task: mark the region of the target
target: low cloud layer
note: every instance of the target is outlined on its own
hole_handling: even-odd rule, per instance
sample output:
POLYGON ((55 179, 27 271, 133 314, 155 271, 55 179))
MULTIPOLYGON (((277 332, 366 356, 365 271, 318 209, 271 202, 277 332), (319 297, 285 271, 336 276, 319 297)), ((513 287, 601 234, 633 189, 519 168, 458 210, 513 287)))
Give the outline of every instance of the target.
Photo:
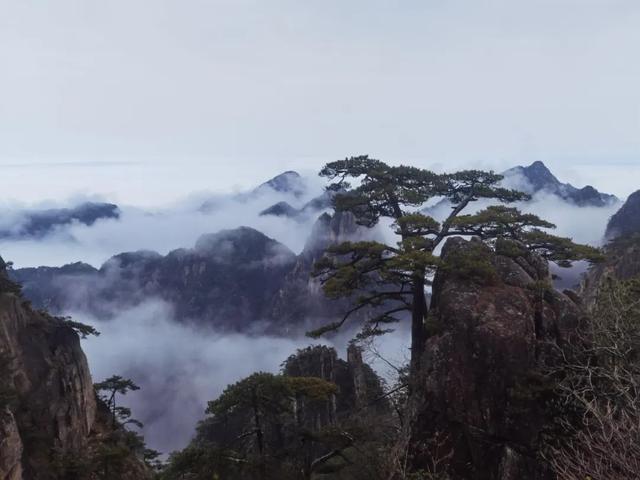
POLYGON ((278 372, 282 362, 297 349, 309 345, 311 341, 304 337, 292 339, 211 332, 204 332, 179 323, 174 319, 171 306, 159 300, 150 300, 136 307, 122 312, 113 320, 101 322, 80 312, 73 313, 74 319, 93 324, 102 334, 83 341, 83 347, 88 357, 94 381, 100 381, 114 374, 132 378, 142 389, 131 393, 120 401, 132 408, 134 416, 145 424, 143 432, 151 447, 166 453, 184 447, 194 433, 196 422, 203 418, 207 400, 216 399, 225 386, 257 371, 278 372))
MULTIPOLYGON (((156 210, 145 210, 135 207, 121 206, 121 218, 100 220, 91 226, 75 223, 61 227, 43 239, 6 240, 0 241, 0 250, 4 258, 14 261, 17 268, 43 265, 56 266, 81 260, 98 267, 111 256, 125 251, 152 250, 164 254, 181 247, 192 247, 201 235, 241 226, 250 226, 279 241, 297 253, 301 251, 319 212, 294 220, 286 217, 260 216, 260 212, 278 202, 287 201, 297 208, 321 193, 322 189, 315 178, 309 178, 307 193, 302 197, 271 191, 264 191, 255 196, 237 195, 194 195, 172 206, 156 210), (199 208, 206 201, 212 206, 205 212, 199 208)), ((24 207, 5 205, 0 210, 3 225, 18 222, 24 207)))
MULTIPOLYGON (((151 447, 167 453, 184 447, 193 435, 197 422, 203 418, 207 401, 217 398, 226 386, 257 371, 278 372, 283 361, 298 349, 313 344, 321 343, 336 347, 340 357, 345 358, 346 346, 353 332, 346 331, 336 338, 318 341, 304 337, 288 338, 222 333, 193 328, 175 321, 171 306, 159 299, 152 299, 134 308, 123 311, 112 320, 100 321, 81 312, 73 312, 74 319, 91 324, 101 332, 100 336, 83 340, 83 348, 88 358, 94 381, 100 381, 116 373, 132 379, 142 388, 118 400, 132 409, 133 416, 144 423, 142 431, 151 447)), ((398 331, 375 341, 375 349, 369 349, 366 358, 381 375, 391 381, 394 374, 387 361, 399 366, 405 362, 409 335, 404 325, 399 325, 398 331)))
MULTIPOLYGON (((124 401, 145 425, 144 432, 151 446, 166 453, 185 446, 193 434, 197 421, 203 417, 207 401, 217 397, 227 385, 258 370, 277 372, 282 362, 297 349, 312 343, 305 337, 287 338, 197 330, 175 320, 171 305, 157 299, 146 298, 137 306, 125 309, 120 305, 108 305, 115 313, 110 321, 100 321, 81 310, 70 312, 76 320, 94 325, 103 335, 83 341, 95 382, 114 374, 130 377, 142 387, 141 391, 131 393, 124 401)), ((318 214, 311 215, 299 221, 284 217, 260 216, 259 212, 279 201, 287 201, 297 208, 322 191, 314 179, 303 198, 269 191, 255 196, 221 195, 196 195, 172 206, 153 211, 124 206, 120 219, 101 220, 92 226, 71 224, 40 240, 0 241, 0 254, 7 260, 15 261, 16 267, 63 264, 80 260, 98 266, 113 255, 125 251, 154 250, 162 254, 179 247, 192 247, 201 235, 244 225, 252 227, 279 241, 297 253, 301 251, 318 214), (204 213, 198 207, 207 199, 213 207, 204 213)), ((620 206, 615 204, 604 208, 580 207, 540 192, 529 202, 518 204, 523 211, 535 213, 559 226, 555 234, 572 237, 575 241, 597 245, 601 244, 607 220, 620 206)), ((365 356, 382 376, 392 381, 395 371, 389 363, 397 366, 407 362, 409 333, 400 327, 395 333, 378 340, 365 356)), ((0 217, 4 223, 11 224, 24 206, 4 205, 0 217)), ((585 266, 563 272, 563 286, 573 286, 585 266)), ((351 331, 329 341, 343 357, 351 331)), ((440 220, 449 213, 449 205, 441 204, 431 212, 440 220)), ((489 202, 476 202, 463 213, 471 213, 487 206, 489 202)), ((380 229, 388 242, 396 241, 385 223, 380 229)), ((74 289, 81 297, 83 289, 74 289)))

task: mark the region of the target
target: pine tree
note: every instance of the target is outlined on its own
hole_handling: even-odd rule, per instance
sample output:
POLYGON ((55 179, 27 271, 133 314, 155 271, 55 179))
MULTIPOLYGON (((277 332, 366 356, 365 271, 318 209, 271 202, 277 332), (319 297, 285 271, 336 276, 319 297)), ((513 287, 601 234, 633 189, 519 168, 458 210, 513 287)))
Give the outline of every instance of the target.
POLYGON ((500 187, 501 175, 478 170, 467 170, 449 174, 437 174, 428 170, 406 166, 391 166, 367 156, 359 156, 328 163, 319 174, 333 181, 327 189, 335 191, 334 204, 336 212, 351 212, 361 226, 374 227, 384 218, 392 220, 391 227, 400 241, 395 245, 374 241, 344 242, 330 248, 326 256, 317 263, 315 273, 322 281, 325 294, 331 298, 352 297, 356 301, 340 320, 309 333, 313 337, 339 329, 357 312, 369 308, 375 313, 365 321, 362 335, 379 335, 389 331, 385 324, 399 321, 404 313, 411 316, 411 372, 416 373, 427 336, 425 325, 428 312, 425 291, 430 277, 441 264, 435 250, 449 237, 459 235, 475 235, 491 245, 502 239, 512 239, 524 248, 532 250, 562 266, 569 266, 574 259, 595 260, 599 254, 597 250, 544 232, 555 226, 534 215, 522 213, 515 208, 492 206, 474 215, 462 215, 464 208, 481 199, 509 203, 528 199, 528 194, 500 187), (449 200, 452 210, 441 224, 422 210, 427 201, 439 198, 449 200), (352 187, 348 180, 355 180, 358 184, 352 187))

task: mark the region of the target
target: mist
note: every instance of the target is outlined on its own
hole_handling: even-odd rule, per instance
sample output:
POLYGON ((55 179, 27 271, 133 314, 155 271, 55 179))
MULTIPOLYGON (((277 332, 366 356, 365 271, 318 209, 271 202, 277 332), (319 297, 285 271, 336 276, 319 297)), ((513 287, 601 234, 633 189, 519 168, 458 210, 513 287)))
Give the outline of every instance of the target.
MULTIPOLYGON (((118 399, 118 402, 131 408, 134 417, 145 424, 141 431, 149 446, 166 454, 185 447, 194 434, 197 422, 204 418, 207 401, 217 398, 226 386, 258 371, 278 373, 283 362, 298 349, 314 344, 323 344, 335 347, 341 358, 346 358, 346 347, 354 332, 346 331, 331 339, 313 340, 303 336, 291 338, 220 332, 193 328, 175 320, 171 306, 159 299, 150 299, 135 307, 124 310, 109 321, 101 321, 82 312, 71 312, 73 319, 94 325, 101 335, 83 340, 83 349, 87 355, 94 383, 116 374, 131 379, 142 388, 118 399)), ((375 348, 365 350, 365 358, 387 381, 392 381, 395 373, 386 362, 402 366, 406 361, 409 336, 405 325, 400 324, 395 332, 375 341, 375 348)))
MULTIPOLYGON (((204 417, 207 401, 216 398, 226 386, 256 371, 278 372, 283 361, 299 348, 303 348, 314 342, 302 335, 286 338, 260 334, 263 319, 256 319, 252 332, 232 333, 208 329, 197 322, 184 322, 176 318, 171 305, 157 298, 141 298, 141 303, 127 308, 116 304, 103 305, 110 312, 109 320, 102 320, 89 314, 82 308, 86 290, 100 287, 90 283, 83 285, 81 279, 68 285, 70 296, 75 298, 76 310, 67 312, 76 320, 96 326, 102 335, 82 341, 95 382, 116 374, 131 378, 142 388, 119 401, 133 409, 133 416, 144 423, 142 431, 150 447, 165 453, 184 447, 192 437, 197 422, 204 417)), ((98 267, 113 255, 126 251, 152 250, 164 255, 175 248, 192 247, 200 235, 241 226, 250 226, 277 240, 296 253, 300 253, 320 212, 299 219, 258 215, 262 210, 280 201, 286 201, 297 208, 322 192, 322 185, 316 176, 303 177, 307 188, 302 196, 269 191, 216 194, 201 192, 159 207, 122 206, 120 219, 99 220, 92 226, 72 224, 61 227, 42 239, 4 240, 0 242, 0 251, 5 260, 14 260, 16 268, 42 265, 57 266, 81 260, 98 267), (206 201, 209 207, 205 212, 201 207, 206 201)), ((516 204, 522 211, 534 213, 556 224, 555 234, 571 237, 578 242, 601 246, 608 218, 620 207, 617 203, 604 207, 580 207, 540 191, 529 201, 516 204)), ((396 325, 396 332, 377 339, 365 349, 365 358, 389 384, 394 382, 398 367, 407 363, 409 352, 408 323, 396 325)), ((6 203, 0 208, 2 221, 8 225, 29 209, 75 205, 87 199, 79 195, 64 203, 12 204, 6 203)), ((553 269, 561 278, 557 286, 563 288, 575 286, 586 267, 583 263, 572 269, 553 269)), ((347 330, 332 338, 321 342, 335 347, 342 359, 355 330, 347 330)), ((428 212, 441 221, 450 211, 450 206, 435 199, 428 212)), ((385 220, 374 233, 389 243, 398 241, 385 220)), ((463 213, 472 213, 495 202, 478 201, 471 204, 463 213)))
POLYGON ((118 401, 132 408, 133 416, 144 423, 142 432, 151 448, 167 453, 185 446, 194 433, 197 421, 203 418, 207 401, 215 399, 227 385, 258 371, 278 372, 281 364, 289 355, 311 343, 308 338, 281 338, 205 331, 181 324, 174 318, 171 306, 159 299, 150 299, 135 307, 124 311, 109 321, 100 321, 81 312, 72 312, 74 319, 94 325, 102 335, 83 340, 83 348, 88 358, 94 382, 100 381, 114 374, 130 378, 142 388, 138 391, 132 392, 118 401))
MULTIPOLYGON (((0 239, 0 250, 6 259, 11 259, 17 268, 45 265, 58 266, 78 261, 82 261, 98 267, 113 255, 126 251, 151 250, 164 255, 174 249, 193 246, 201 235, 244 226, 249 226, 282 243, 296 253, 301 251, 320 212, 294 219, 282 216, 261 216, 260 212, 278 202, 286 201, 297 209, 323 192, 318 178, 304 177, 305 193, 300 196, 263 189, 252 196, 248 193, 214 194, 204 192, 191 195, 162 208, 142 208, 135 206, 120 206, 121 214, 119 219, 100 219, 90 226, 77 223, 61 226, 44 238, 10 239, 0 239), (204 202, 211 206, 205 212, 201 208, 204 202)), ((82 196, 66 202, 43 202, 28 206, 12 204, 0 206, 1 225, 17 225, 24 212, 39 208, 65 207, 76 206, 84 200, 82 196)))

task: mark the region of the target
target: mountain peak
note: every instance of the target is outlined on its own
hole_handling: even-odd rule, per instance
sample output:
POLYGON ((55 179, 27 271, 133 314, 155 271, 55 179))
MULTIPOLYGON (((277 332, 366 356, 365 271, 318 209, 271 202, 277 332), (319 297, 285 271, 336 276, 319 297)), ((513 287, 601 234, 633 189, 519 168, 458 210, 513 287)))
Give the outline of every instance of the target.
POLYGON ((296 196, 300 196, 304 194, 306 189, 304 182, 300 174, 294 171, 285 171, 262 184, 255 189, 253 193, 260 193, 267 189, 269 189, 281 193, 291 193, 296 196))
POLYGON ((250 227, 243 226, 238 228, 227 230, 201 236, 197 241, 194 249, 197 254, 207 256, 212 256, 218 261, 225 263, 245 263, 280 257, 285 261, 293 261, 295 254, 284 245, 260 232, 250 227))
POLYGON ((266 216, 270 215, 282 217, 287 217, 292 218, 297 216, 299 212, 298 210, 285 201, 281 201, 263 210, 258 214, 261 216, 266 216))
POLYGON ((549 171, 548 167, 542 161, 538 160, 536 162, 535 160, 532 164, 524 168, 535 169, 544 169, 548 171, 549 171))
POLYGON ((520 180, 517 187, 527 193, 532 194, 543 192, 557 196, 564 200, 571 202, 579 206, 590 206, 603 207, 611 204, 618 200, 612 195, 600 192, 590 185, 582 188, 577 188, 568 183, 564 183, 559 180, 543 162, 538 160, 527 166, 517 166, 506 171, 502 174, 507 178, 519 178, 525 181, 523 186, 520 180))
POLYGON ((532 186, 535 191, 549 189, 557 188, 561 183, 553 174, 545 164, 541 161, 534 161, 531 165, 524 167, 521 166, 516 168, 527 180, 532 186))

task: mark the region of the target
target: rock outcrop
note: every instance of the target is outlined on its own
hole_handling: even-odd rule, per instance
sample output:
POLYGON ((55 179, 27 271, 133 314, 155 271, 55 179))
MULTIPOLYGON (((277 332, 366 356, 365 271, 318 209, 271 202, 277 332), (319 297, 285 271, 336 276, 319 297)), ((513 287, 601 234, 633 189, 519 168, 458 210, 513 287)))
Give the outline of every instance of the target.
MULTIPOLYGON (((82 448, 86 443, 94 423, 96 411, 96 399, 86 359, 80 345, 78 335, 65 322, 32 310, 15 292, 7 289, 8 283, 3 283, 4 287, 0 294, 0 350, 2 390, 0 412, 0 478, 13 480, 42 479, 52 478, 48 467, 55 454, 62 454, 82 448)), ((1 268, 0 275, 7 282, 5 270, 1 268)))
POLYGON ((599 263, 590 268, 583 280, 581 287, 581 294, 587 304, 591 304, 595 299, 599 287, 606 278, 613 278, 619 280, 628 280, 640 275, 640 234, 616 237, 605 246, 605 260, 599 263))
POLYGON ((619 280, 626 280, 640 276, 640 190, 630 196, 625 203, 611 218, 607 226, 605 237, 609 241, 604 247, 605 257, 603 261, 592 266, 584 277, 581 286, 581 294, 586 304, 591 305, 595 300, 599 287, 606 278, 613 278, 619 280))
POLYGON ((608 223, 605 236, 608 239, 637 234, 640 234, 640 189, 629 196, 623 205, 611 218, 608 223))
POLYGON ((269 317, 276 330, 286 333, 296 333, 318 327, 340 317, 348 308, 348 301, 332 300, 328 299, 322 290, 321 282, 312 276, 315 263, 321 259, 328 247, 350 239, 356 239, 364 233, 356 223, 352 214, 338 212, 332 216, 326 213, 319 217, 303 250, 296 260, 293 266, 286 275, 282 284, 274 296, 270 308, 269 317), (301 320, 306 320, 306 324, 300 325, 301 320))
POLYGON ((368 407, 384 412, 388 409, 388 404, 380 400, 384 393, 380 379, 370 366, 363 361, 361 350, 352 343, 348 348, 346 361, 337 357, 336 349, 320 345, 305 348, 290 356, 283 364, 283 374, 292 377, 312 377, 321 378, 338 385, 338 392, 333 401, 312 412, 306 412, 315 416, 311 424, 316 425, 328 425, 342 418, 368 407))
POLYGON ((523 252, 517 245, 498 242, 498 255, 480 242, 456 238, 448 240, 441 255, 445 263, 456 263, 456 269, 441 268, 435 278, 428 324, 431 335, 426 343, 418 389, 420 399, 413 435, 415 446, 415 468, 431 469, 437 463, 455 480, 534 480, 550 478, 544 464, 538 460, 537 454, 546 421, 544 402, 545 387, 539 369, 556 361, 554 344, 560 344, 570 337, 583 318, 582 309, 570 297, 551 288, 548 264, 536 255, 523 252), (460 268, 465 257, 474 259, 467 268, 460 268))
POLYGON ((102 401, 97 399, 86 358, 81 348, 77 330, 82 327, 64 318, 53 317, 43 311, 36 311, 22 298, 19 287, 7 277, 5 265, 0 257, 0 480, 94 480, 98 478, 117 478, 121 480, 150 480, 150 470, 141 459, 143 445, 115 444, 109 437, 115 434, 134 435, 120 426, 114 431, 111 413, 102 401), (116 476, 95 476, 104 466, 104 454, 110 448, 117 453, 117 461, 121 469, 116 476))
POLYGON ((228 387, 213 404, 212 414, 199 423, 195 437, 186 449, 173 455, 167 468, 168 478, 202 478, 283 479, 304 478, 351 479, 370 478, 371 472, 379 472, 395 428, 389 404, 383 398, 382 382, 361 357, 357 346, 349 347, 348 360, 339 359, 334 348, 318 345, 299 350, 283 363, 281 375, 257 373, 228 387), (196 474, 204 471, 207 475, 201 477, 196 474), (283 393, 283 388, 293 389, 283 393))

